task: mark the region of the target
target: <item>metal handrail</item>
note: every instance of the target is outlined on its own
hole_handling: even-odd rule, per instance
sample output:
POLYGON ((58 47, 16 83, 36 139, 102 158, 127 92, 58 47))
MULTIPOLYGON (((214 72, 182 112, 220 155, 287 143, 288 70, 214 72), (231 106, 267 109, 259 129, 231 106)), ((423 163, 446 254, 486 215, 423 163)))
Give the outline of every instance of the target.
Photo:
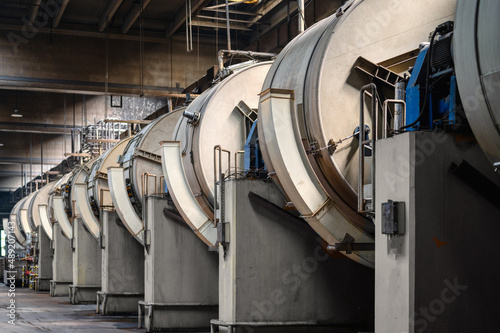
MULTIPOLYGON (((99 206, 101 209, 106 208, 113 208, 113 205, 104 205, 104 192, 109 192, 111 191, 107 188, 100 188, 99 205, 99 206)), ((102 214, 99 215, 102 216, 102 214)))
POLYGON ((154 179, 154 188, 156 192, 157 186, 157 177, 155 174, 151 174, 147 172, 144 172, 142 176, 142 191, 144 196, 148 196, 149 194, 149 177, 155 178, 154 179))
POLYGON ((230 162, 231 158, 231 154, 230 150, 223 149, 221 145, 215 145, 214 148, 214 207, 213 205, 214 213, 214 223, 218 222, 217 221, 217 217, 216 212, 218 208, 218 202, 217 198, 218 194, 217 188, 218 184, 222 182, 224 177, 224 173, 222 171, 222 154, 223 152, 228 154, 228 170, 232 169, 231 168, 231 164, 230 162), (218 166, 217 163, 217 151, 218 153, 218 166), (219 169, 219 173, 217 176, 217 169, 219 169), (219 166, 219 168, 216 167, 219 166))
POLYGON ((359 164, 358 187, 358 213, 370 213, 366 211, 364 205, 364 183, 365 179, 364 174, 364 147, 368 144, 372 144, 372 158, 370 168, 370 172, 372 180, 371 196, 372 200, 372 208, 370 212, 374 211, 375 199, 375 141, 377 138, 378 111, 377 106, 377 86, 373 83, 363 86, 360 91, 360 104, 359 141, 359 164), (364 139, 366 135, 366 130, 364 124, 364 97, 368 90, 370 90, 371 97, 372 115, 371 123, 372 131, 372 139, 366 140, 364 139))
POLYGON ((165 194, 164 189, 166 187, 162 186, 164 182, 165 178, 165 177, 166 176, 162 175, 161 174, 158 185, 158 189, 157 193, 160 195, 164 195, 165 194), (163 183, 162 181, 163 179, 163 183))
MULTIPOLYGON (((244 157, 245 151, 237 151, 235 154, 235 174, 237 175, 239 171, 238 168, 238 157, 239 155, 243 155, 244 157)), ((244 169, 241 170, 245 171, 244 169)))
POLYGON ((402 114, 403 118, 402 122, 405 123, 406 121, 405 117, 406 113, 406 105, 405 101, 397 99, 386 99, 383 104, 383 117, 384 121, 383 138, 387 138, 387 131, 388 125, 387 121, 388 107, 389 104, 395 104, 395 105, 399 104, 403 106, 402 114))

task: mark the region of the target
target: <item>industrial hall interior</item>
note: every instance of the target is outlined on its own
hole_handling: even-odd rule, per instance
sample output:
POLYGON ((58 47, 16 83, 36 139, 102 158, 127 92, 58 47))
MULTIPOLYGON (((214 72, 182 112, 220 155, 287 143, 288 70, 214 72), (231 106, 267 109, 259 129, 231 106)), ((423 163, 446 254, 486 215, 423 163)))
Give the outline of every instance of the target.
POLYGON ((500 225, 500 0, 0 0, 0 333, 56 332, 303 333, 460 333, 499 332, 500 323, 500 263, 495 257, 500 225))

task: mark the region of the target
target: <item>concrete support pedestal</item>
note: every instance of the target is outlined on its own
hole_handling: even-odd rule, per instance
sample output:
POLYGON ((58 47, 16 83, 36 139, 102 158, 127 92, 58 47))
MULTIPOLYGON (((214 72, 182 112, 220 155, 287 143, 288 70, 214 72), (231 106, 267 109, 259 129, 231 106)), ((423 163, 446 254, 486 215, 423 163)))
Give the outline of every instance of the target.
POLYGON ((37 277, 36 280, 36 291, 44 292, 46 291, 50 291, 50 281, 52 280, 51 278, 47 278, 43 279, 44 278, 37 277))
POLYGON ((72 283, 72 272, 73 268, 72 259, 72 253, 70 241, 63 233, 59 223, 55 223, 53 226, 53 241, 52 243, 54 252, 53 257, 53 278, 50 282, 50 296, 69 296, 69 287, 72 283))
POLYGON ((4 276, 3 280, 6 285, 9 285, 14 284, 19 287, 22 287, 23 272, 23 268, 27 267, 26 265, 26 261, 16 260, 14 260, 13 265, 12 267, 11 265, 7 257, 6 256, 5 263, 6 267, 5 268, 3 276, 4 276))
POLYGON ((490 199, 498 201, 498 195, 489 197, 485 192, 488 187, 500 186, 500 179, 475 143, 449 134, 416 132, 403 134, 376 142, 376 272, 376 332, 489 332, 498 331, 498 294, 496 286, 500 278, 497 261, 492 256, 497 250, 497 238, 500 233, 500 209, 490 199), (381 205, 389 200, 404 202, 404 234, 396 236, 382 234, 382 220, 381 205), (458 165, 465 160, 472 166, 463 173, 451 170, 452 163, 458 165), (481 179, 477 172, 487 179, 481 179), (482 185, 474 190, 476 184, 482 185))
POLYGON ((144 299, 144 248, 128 231, 123 225, 115 211, 103 211, 102 250, 102 290, 97 293, 97 312, 102 315, 119 314, 136 314, 138 311, 138 302, 144 299))
POLYGON ((50 280, 52 280, 52 276, 53 252, 51 247, 51 243, 50 239, 46 234, 41 225, 38 228, 38 275, 36 278, 36 291, 50 291, 50 280))
POLYGON ((149 241, 145 248, 145 300, 139 304, 139 327, 145 326, 147 332, 160 331, 180 331, 209 329, 210 325, 210 320, 217 317, 218 311, 218 260, 217 253, 209 252, 208 248, 192 231, 184 221, 165 216, 163 209, 175 210, 169 205, 167 200, 153 197, 149 197, 147 201, 147 222, 146 237, 149 241))
POLYGON ((84 224, 82 218, 75 218, 73 222, 73 233, 74 237, 72 242, 73 258, 73 283, 70 287, 70 304, 91 303, 96 303, 97 291, 101 291, 101 261, 102 255, 98 240, 93 237, 84 224))
POLYGON ((244 180, 230 180, 225 183, 225 203, 226 241, 230 243, 225 248, 219 245, 219 319, 212 321, 212 330, 223 332, 346 332, 373 331, 374 307, 374 273, 372 269, 360 265, 338 253, 330 256, 323 251, 325 245, 306 223, 288 215, 281 210, 285 203, 275 185, 269 182, 244 180), (273 208, 248 197, 251 192, 277 206, 273 208))

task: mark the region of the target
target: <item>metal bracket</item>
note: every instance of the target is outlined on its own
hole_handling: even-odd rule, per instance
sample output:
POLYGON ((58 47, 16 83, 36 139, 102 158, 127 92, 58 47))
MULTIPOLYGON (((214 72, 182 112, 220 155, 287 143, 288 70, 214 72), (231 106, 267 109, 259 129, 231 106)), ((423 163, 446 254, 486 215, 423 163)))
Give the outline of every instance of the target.
POLYGON ((339 8, 338 9, 335 14, 337 18, 341 16, 345 13, 347 9, 349 9, 355 0, 348 0, 344 5, 339 8))
POLYGON ((143 158, 157 163, 161 164, 161 156, 156 154, 139 149, 137 149, 133 156, 136 157, 143 158))
POLYGON ((218 246, 208 246, 208 251, 211 252, 217 252, 218 254, 219 248, 218 246))
POLYGON ((332 245, 328 245, 327 250, 330 251, 346 252, 346 254, 351 254, 354 250, 355 252, 362 251, 375 251, 375 243, 354 243, 355 239, 350 235, 347 232, 345 236, 341 243, 336 243, 332 245))
POLYGON ((99 245, 101 249, 105 249, 105 234, 104 236, 101 232, 99 239, 99 245))
POLYGON ((100 171, 96 171, 96 178, 98 178, 106 180, 108 179, 108 177, 107 173, 104 173, 100 171))
POLYGON ((236 106, 235 109, 237 110, 253 124, 257 119, 258 118, 258 114, 257 111, 249 107, 244 101, 240 101, 236 106))
POLYGON ((144 236, 144 244, 147 248, 149 254, 149 247, 151 244, 151 230, 146 230, 144 236))
POLYGON ((222 245, 226 248, 227 246, 230 242, 230 226, 229 222, 219 222, 217 225, 217 243, 222 245))

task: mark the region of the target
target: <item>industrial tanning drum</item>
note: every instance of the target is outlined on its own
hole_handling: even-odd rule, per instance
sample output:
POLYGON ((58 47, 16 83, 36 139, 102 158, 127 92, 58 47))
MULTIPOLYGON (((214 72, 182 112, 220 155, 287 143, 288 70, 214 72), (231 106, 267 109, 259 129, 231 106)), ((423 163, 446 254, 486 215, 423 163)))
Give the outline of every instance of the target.
POLYGON ((73 169, 68 178, 60 184, 60 190, 59 195, 53 196, 53 201, 54 213, 57 220, 61 225, 63 232, 69 239, 73 238, 72 218, 79 215, 79 209, 76 203, 75 184, 84 182, 85 178, 88 174, 90 167, 95 160, 90 160, 83 164, 79 165, 73 169))
POLYGON ((29 210, 28 211, 28 221, 30 225, 32 232, 37 232, 40 221, 35 221, 34 209, 36 200, 40 192, 40 190, 36 190, 38 191, 32 192, 33 196, 28 205, 25 209, 29 210))
MULTIPOLYGON (((438 24, 453 19, 456 0, 435 1, 425 0, 421 1, 405 0, 391 1, 373 0, 369 1, 349 1, 337 13, 315 25, 289 43, 276 60, 267 77, 263 86, 259 111, 259 136, 266 167, 282 187, 294 205, 315 231, 329 244, 339 243, 347 239, 351 242, 362 243, 373 243, 374 225, 368 217, 358 213, 359 158, 358 153, 358 140, 352 137, 360 123, 360 88, 363 84, 353 67, 367 68, 362 64, 379 64, 399 56, 405 59, 400 66, 393 66, 391 70, 401 74, 409 69, 404 62, 418 53, 419 44, 428 41, 428 37, 438 24)), ((348 257, 370 267, 374 267, 374 251, 353 251, 348 257)), ((365 112, 366 125, 371 117, 365 112)))
POLYGON ((458 2, 453 42, 453 52, 456 69, 457 82, 467 119, 474 133, 476 139, 490 161, 500 170, 500 96, 499 92, 500 88, 500 40, 498 36, 500 29, 500 22, 497 17, 500 12, 500 1, 488 1, 470 0, 458 2))
POLYGON ((176 124, 182 113, 182 108, 163 115, 137 133, 134 138, 129 141, 119 160, 120 167, 109 167, 108 172, 108 178, 112 201, 118 215, 128 230, 139 242, 143 244, 144 227, 142 219, 143 201, 145 196, 164 192, 161 164, 160 142, 171 137, 176 124))
POLYGON ((27 198, 28 197, 24 197, 16 203, 16 204, 13 208, 10 214, 10 222, 13 222, 14 230, 14 235, 15 235, 18 242, 18 243, 24 247, 27 245, 26 242, 27 241, 25 232, 23 230, 19 216, 19 211, 22 206, 27 198))
POLYGON ((162 163, 168 190, 180 214, 198 236, 209 245, 215 245, 217 236, 214 226, 214 192, 215 184, 214 147, 220 145, 222 171, 227 175, 236 170, 229 165, 240 158, 236 155, 242 151, 252 123, 256 118, 256 111, 258 107, 258 95, 267 72, 271 66, 271 61, 261 63, 247 64, 235 69, 234 73, 209 89, 191 103, 178 123, 171 142, 163 143, 162 163))
MULTIPOLYGON (((71 177, 71 172, 69 172, 56 182, 52 188, 49 193, 49 200, 47 208, 43 204, 39 206, 40 208, 40 215, 43 216, 45 215, 43 211, 46 210, 46 214, 49 218, 50 226, 51 224, 51 230, 54 223, 59 222, 55 214, 54 205, 54 196, 60 196, 63 190, 62 188, 64 183, 65 185, 68 181, 69 177, 71 177)), ((61 223, 61 228, 64 234, 65 232, 63 227, 61 223)), ((68 235, 65 236, 68 237, 68 235)))
POLYGON ((129 137, 122 140, 108 150, 97 159, 92 165, 89 172, 83 182, 74 184, 74 192, 76 201, 80 211, 80 214, 85 224, 95 239, 99 239, 101 225, 100 220, 100 212, 101 208, 113 206, 109 190, 107 168, 114 166, 118 166, 118 159, 129 142, 134 137, 129 137))
POLYGON ((24 232, 27 237, 27 241, 31 239, 31 234, 36 231, 36 230, 31 220, 31 216, 30 209, 32 202, 38 193, 36 191, 27 196, 26 198, 20 207, 20 208, 18 212, 18 218, 20 221, 24 232))
POLYGON ((33 222, 37 227, 41 225, 45 233, 50 240, 52 240, 52 224, 49 217, 47 209, 48 204, 49 200, 49 194, 52 190, 56 183, 57 182, 52 182, 38 190, 38 194, 33 202, 32 209, 33 222))

